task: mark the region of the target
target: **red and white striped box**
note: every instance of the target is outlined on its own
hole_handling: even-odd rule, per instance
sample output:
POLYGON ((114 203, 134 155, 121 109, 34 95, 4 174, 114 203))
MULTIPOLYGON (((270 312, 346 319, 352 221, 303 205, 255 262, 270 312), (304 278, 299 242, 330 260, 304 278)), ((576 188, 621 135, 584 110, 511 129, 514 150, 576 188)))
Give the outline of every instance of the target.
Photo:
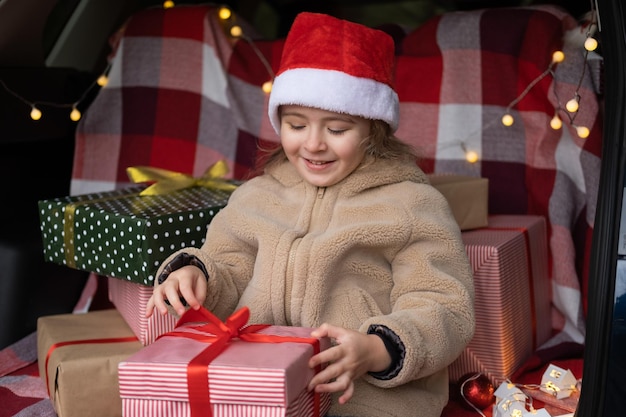
POLYGON ((140 341, 145 346, 155 341, 157 337, 174 329, 177 319, 176 317, 170 314, 162 315, 157 312, 148 318, 145 317, 147 303, 153 292, 153 287, 112 277, 108 277, 107 285, 109 299, 116 308, 140 341))
POLYGON ((488 376, 494 384, 499 384, 511 376, 552 334, 551 317, 551 289, 548 266, 547 231, 545 219, 541 216, 525 215, 490 215, 487 228, 463 232, 462 237, 474 271, 476 328, 474 337, 461 355, 449 368, 450 380, 455 381, 469 373, 481 372, 488 376))
MULTIPOLYGON (((199 390, 203 401, 209 401, 213 417, 230 417, 234 416, 265 417, 291 416, 295 417, 324 416, 330 407, 330 395, 308 392, 306 386, 315 373, 308 365, 308 360, 314 353, 310 335, 312 329, 299 327, 268 326, 254 333, 265 336, 278 336, 300 339, 304 342, 249 342, 236 338, 229 341, 224 349, 214 357, 207 351, 214 344, 203 339, 204 333, 182 328, 183 333, 188 332, 190 337, 181 337, 180 324, 176 332, 168 333, 119 364, 119 386, 124 417, 195 417, 193 401, 199 390), (206 384, 208 374, 208 397, 202 386, 191 386, 192 364, 208 353, 210 358, 207 363, 200 362, 200 379, 206 384)), ((320 352, 330 346, 329 338, 320 338, 319 343, 320 352)))

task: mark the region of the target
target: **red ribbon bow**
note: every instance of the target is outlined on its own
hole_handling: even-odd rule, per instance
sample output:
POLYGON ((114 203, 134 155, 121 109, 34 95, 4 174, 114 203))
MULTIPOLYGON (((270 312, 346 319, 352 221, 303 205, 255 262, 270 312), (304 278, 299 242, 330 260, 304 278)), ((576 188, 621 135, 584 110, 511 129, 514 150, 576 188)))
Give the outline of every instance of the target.
MULTIPOLYGON (((314 355, 320 352, 320 344, 318 339, 312 337, 308 338, 256 333, 261 330, 270 326, 268 325, 246 325, 249 319, 249 309, 244 307, 236 311, 224 322, 202 307, 197 310, 191 309, 187 310, 178 321, 174 330, 161 336, 168 336, 185 337, 211 344, 190 361, 187 367, 187 386, 192 417, 205 415, 212 416, 212 410, 209 393, 208 365, 225 349, 231 340, 236 339, 256 343, 307 343, 313 345, 314 355), (185 324, 194 329, 194 332, 176 330, 185 324)), ((314 393, 314 409, 315 415, 319 415, 320 407, 319 393, 314 393)))

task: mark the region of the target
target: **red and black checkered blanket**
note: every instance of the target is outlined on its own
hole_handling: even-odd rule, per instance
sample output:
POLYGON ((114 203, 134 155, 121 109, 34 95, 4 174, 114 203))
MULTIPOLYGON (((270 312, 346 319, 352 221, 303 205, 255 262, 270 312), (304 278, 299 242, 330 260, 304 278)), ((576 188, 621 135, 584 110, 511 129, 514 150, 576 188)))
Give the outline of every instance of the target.
MULTIPOLYGON (((526 8, 503 8, 449 13, 436 17, 414 30, 397 35, 397 89, 401 101, 399 137, 417 146, 424 157, 418 162, 426 172, 465 174, 489 178, 489 210, 491 214, 541 214, 548 220, 553 312, 551 319, 558 334, 555 339, 583 343, 587 274, 600 170, 601 124, 592 68, 586 63, 581 42, 564 42, 566 35, 582 31, 573 17, 555 7, 539 6, 526 8), (577 95, 581 110, 570 116, 563 109, 565 102, 577 95), (555 50, 564 50, 566 59, 549 70, 555 50), (562 129, 552 130, 549 122, 556 113, 564 120, 562 129), (584 140, 576 135, 576 126, 588 126, 591 134, 584 140), (476 151, 480 160, 471 164, 464 159, 466 150, 476 151), (507 127, 500 122, 503 113, 514 115, 514 125, 507 127)), ((259 146, 278 139, 267 118, 267 95, 261 87, 278 67, 283 40, 250 42, 230 37, 212 5, 148 9, 135 15, 120 33, 121 40, 112 60, 108 84, 100 91, 78 126, 71 194, 108 190, 130 185, 125 171, 128 166, 149 165, 199 176, 217 160, 226 160, 231 168, 230 176, 240 179, 248 178, 255 163, 259 146)), ((243 22, 239 22, 247 33, 252 32, 243 22)))
MULTIPOLYGON (((540 214, 548 218, 554 329, 560 332, 551 343, 567 340, 582 343, 588 262, 600 170, 601 124, 592 67, 585 65, 581 45, 564 42, 564 35, 579 32, 574 19, 559 9, 548 7, 506 8, 444 14, 407 33, 396 35, 398 49, 397 88, 401 101, 401 118, 398 136, 419 147, 424 158, 418 162, 426 172, 455 173, 487 177, 490 181, 489 209, 491 213, 540 214), (580 97, 580 110, 573 123, 591 128, 589 138, 580 140, 564 112, 557 109, 577 93, 580 97), (534 82, 549 66, 553 51, 563 49, 567 59, 538 82, 534 82), (548 125, 556 111, 565 121, 563 129, 553 131, 548 125), (475 150, 481 158, 473 165, 464 160, 464 150, 475 150), (508 107, 516 122, 507 128, 499 122, 508 107)), ((261 88, 279 62, 282 40, 249 42, 228 37, 212 6, 181 6, 170 9, 149 9, 135 15, 126 25, 112 62, 109 84, 100 91, 77 128, 72 194, 114 189, 129 185, 125 170, 127 166, 150 165, 200 176, 213 163, 223 158, 230 164, 231 176, 244 180, 254 167, 259 143, 278 141, 266 117, 267 97, 261 88)), ((33 334, 0 352, 0 416, 55 416, 36 366, 36 339, 33 334)), ((443 416, 475 414, 454 405, 443 416)), ((537 368, 558 356, 558 352, 547 358, 531 358, 537 368)), ((544 347, 543 354, 560 347, 544 347)))

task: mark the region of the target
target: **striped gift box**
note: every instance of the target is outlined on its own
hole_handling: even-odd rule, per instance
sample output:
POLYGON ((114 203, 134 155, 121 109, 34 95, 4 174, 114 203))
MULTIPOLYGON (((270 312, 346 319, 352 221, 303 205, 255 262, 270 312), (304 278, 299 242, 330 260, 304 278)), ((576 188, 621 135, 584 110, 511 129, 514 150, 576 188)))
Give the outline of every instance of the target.
POLYGON ((108 277, 108 293, 109 299, 116 308, 140 341, 145 346, 155 341, 157 337, 170 331, 175 328, 177 318, 170 314, 164 316, 157 313, 148 318, 145 317, 147 303, 153 291, 153 287, 125 280, 112 277, 108 277))
MULTIPOLYGON (((315 372, 308 367, 308 360, 313 354, 313 347, 308 343, 252 343, 235 339, 230 341, 225 349, 207 365, 209 384, 209 396, 213 417, 230 417, 234 416, 267 417, 289 416, 298 417, 315 416, 314 409, 315 394, 305 389, 315 372)), ((190 338, 165 335, 119 364, 119 385, 124 417, 191 417, 191 408, 188 389, 188 364, 208 347, 208 343, 190 338)), ((298 327, 270 326, 257 332, 272 335, 310 338, 311 329, 298 327)), ((320 395, 319 416, 325 415, 330 407, 330 395, 320 395)), ((323 337, 319 342, 322 350, 329 347, 330 341, 323 337)))
POLYGON ((463 232, 462 237, 474 271, 476 326, 475 335, 460 357, 449 367, 450 379, 454 381, 469 373, 484 372, 496 386, 507 379, 533 354, 535 350, 550 338, 552 330, 551 322, 550 285, 547 256, 547 235, 545 219, 541 216, 525 215, 490 215, 487 228, 463 232))

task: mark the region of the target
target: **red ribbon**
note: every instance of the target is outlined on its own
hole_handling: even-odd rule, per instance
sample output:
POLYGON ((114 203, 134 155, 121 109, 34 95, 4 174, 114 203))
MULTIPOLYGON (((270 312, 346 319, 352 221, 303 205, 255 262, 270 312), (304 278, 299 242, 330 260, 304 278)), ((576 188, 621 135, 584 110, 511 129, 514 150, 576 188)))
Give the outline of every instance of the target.
POLYGON ((52 344, 47 353, 45 361, 45 374, 46 386, 48 394, 50 398, 49 378, 48 365, 49 360, 53 351, 57 348, 70 345, 87 344, 117 343, 132 342, 138 341, 138 338, 134 336, 127 336, 129 337, 95 339, 79 340, 68 341, 52 344))
MULTIPOLYGON (((307 343, 313 346, 314 354, 320 353, 320 344, 317 338, 309 338, 275 335, 256 333, 261 330, 270 326, 268 325, 246 325, 249 318, 249 309, 244 307, 236 311, 224 323, 202 306, 199 310, 190 309, 185 312, 176 324, 177 328, 185 324, 202 333, 174 330, 159 337, 170 336, 189 338, 210 344, 207 348, 193 358, 187 366, 187 386, 192 417, 205 415, 212 416, 212 410, 209 393, 208 365, 225 349, 231 340, 236 339, 254 343, 307 343)), ((319 416, 320 408, 320 402, 319 393, 314 393, 314 414, 319 416)), ((317 366, 315 371, 319 372, 321 367, 317 366)))

